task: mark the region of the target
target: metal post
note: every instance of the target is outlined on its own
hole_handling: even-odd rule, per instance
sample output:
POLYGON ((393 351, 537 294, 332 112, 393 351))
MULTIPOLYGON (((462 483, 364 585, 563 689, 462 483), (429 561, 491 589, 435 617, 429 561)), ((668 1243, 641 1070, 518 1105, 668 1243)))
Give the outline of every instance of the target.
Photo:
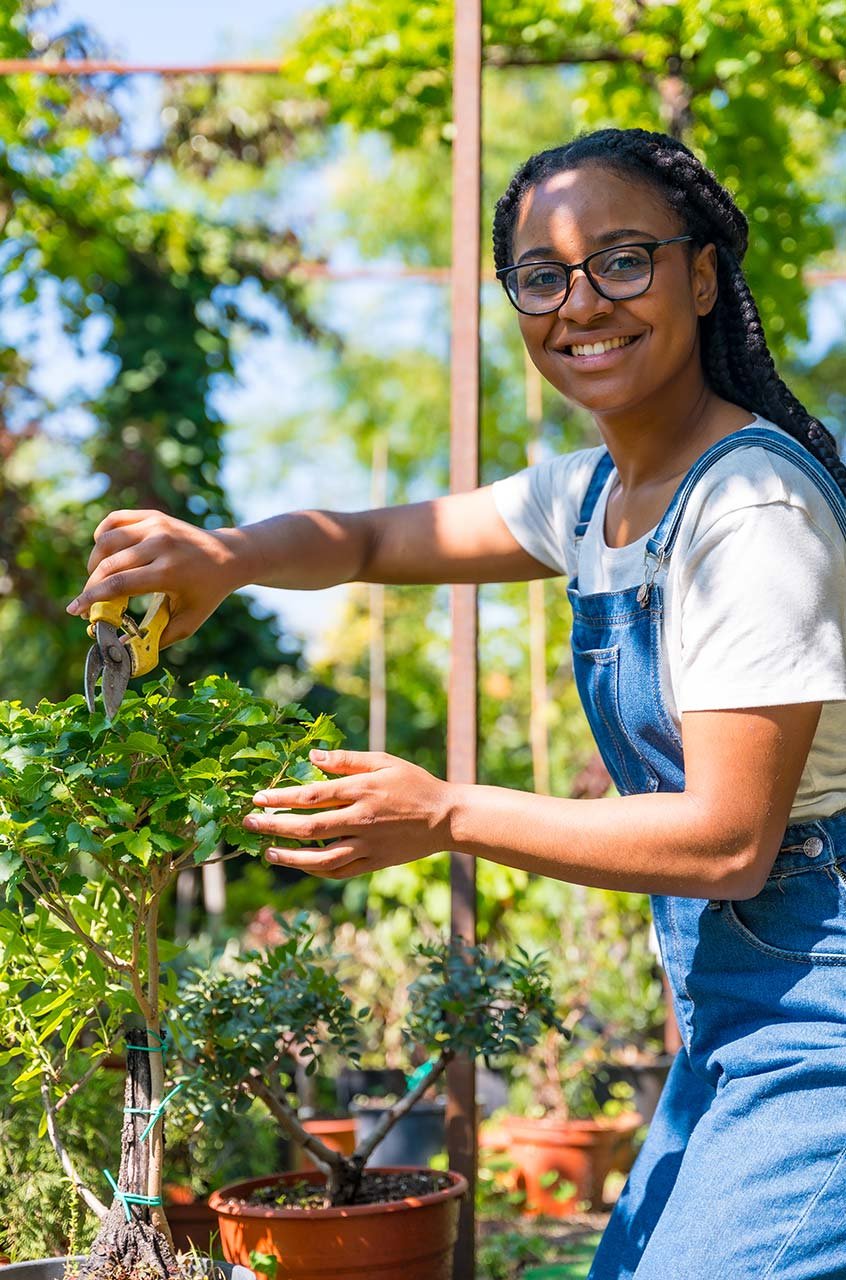
MULTIPOLYGON (((387 734, 386 641, 385 634, 385 585, 380 583, 371 583, 369 587, 369 736, 368 749, 372 752, 382 752, 386 750, 387 734)), ((375 509, 385 507, 387 499, 388 450, 386 437, 378 434, 374 441, 372 458, 370 506, 375 509)))
MULTIPOLYGON (((550 794, 549 736, 548 725, 548 689, 546 669, 546 596, 544 579, 533 579, 528 583, 530 659, 530 736, 533 770, 533 785, 536 793, 550 794)), ((530 466, 539 461, 540 434, 542 421, 542 377, 525 352, 526 412, 531 432, 527 450, 527 461, 530 466)))
MULTIPOLYGON (((453 143, 451 349, 451 492, 463 492, 477 487, 479 482, 480 356, 479 327, 481 172, 481 0, 456 0, 453 105, 455 135, 453 143)), ((476 782, 477 740, 477 650, 478 628, 477 591, 474 585, 458 584, 452 587, 452 632, 449 695, 447 762, 449 780, 463 784, 476 782)), ((462 1204, 454 1260, 455 1280, 475 1280, 475 1224, 476 1136, 475 1063, 465 1059, 455 1061, 448 1070, 447 1130, 449 1166, 467 1177, 470 1190, 462 1204)), ((451 853, 452 908, 451 921, 452 935, 473 943, 476 937, 475 861, 468 854, 451 853)))

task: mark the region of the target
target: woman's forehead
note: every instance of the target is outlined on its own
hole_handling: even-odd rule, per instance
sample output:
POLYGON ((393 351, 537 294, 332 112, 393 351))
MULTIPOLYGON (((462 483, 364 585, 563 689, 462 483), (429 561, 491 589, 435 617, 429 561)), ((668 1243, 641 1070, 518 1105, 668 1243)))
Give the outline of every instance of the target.
POLYGON ((527 190, 521 201, 514 232, 515 258, 532 247, 557 246, 567 250, 569 242, 582 253, 585 243, 600 245, 617 229, 630 229, 658 238, 676 233, 679 224, 674 212, 648 184, 597 165, 586 166, 553 174, 527 190))

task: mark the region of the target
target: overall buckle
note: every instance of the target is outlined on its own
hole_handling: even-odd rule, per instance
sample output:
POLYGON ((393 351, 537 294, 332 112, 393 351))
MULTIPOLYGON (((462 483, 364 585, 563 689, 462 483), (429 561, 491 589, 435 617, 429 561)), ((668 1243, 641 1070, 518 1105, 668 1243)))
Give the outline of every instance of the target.
POLYGON ((654 582, 666 559, 665 548, 661 546, 657 555, 647 548, 644 553, 644 582, 638 590, 636 598, 638 603, 644 608, 648 606, 654 582))

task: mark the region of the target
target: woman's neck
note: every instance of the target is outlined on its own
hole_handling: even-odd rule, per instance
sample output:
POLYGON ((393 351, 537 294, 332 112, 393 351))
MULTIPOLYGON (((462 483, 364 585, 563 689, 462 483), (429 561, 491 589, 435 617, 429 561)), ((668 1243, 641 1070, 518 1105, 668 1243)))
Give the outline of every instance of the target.
POLYGON ((674 382, 672 394, 663 393, 629 411, 595 415, 598 428, 615 464, 623 492, 660 486, 686 472, 695 460, 716 441, 748 424, 753 418, 749 411, 724 400, 705 384, 701 376, 688 386, 674 382))

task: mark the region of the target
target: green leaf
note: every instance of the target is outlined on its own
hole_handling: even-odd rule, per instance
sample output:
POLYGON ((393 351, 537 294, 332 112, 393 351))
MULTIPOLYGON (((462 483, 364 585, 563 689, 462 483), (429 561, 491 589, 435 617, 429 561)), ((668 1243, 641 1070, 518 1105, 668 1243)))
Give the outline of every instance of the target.
POLYGON ((70 822, 66 830, 66 835, 68 843, 83 852, 90 853, 97 853, 100 848, 100 843, 89 830, 77 822, 70 822))
POLYGON ((133 731, 121 742, 121 748, 128 752, 137 752, 162 757, 167 754, 165 747, 154 735, 139 731, 133 731))

